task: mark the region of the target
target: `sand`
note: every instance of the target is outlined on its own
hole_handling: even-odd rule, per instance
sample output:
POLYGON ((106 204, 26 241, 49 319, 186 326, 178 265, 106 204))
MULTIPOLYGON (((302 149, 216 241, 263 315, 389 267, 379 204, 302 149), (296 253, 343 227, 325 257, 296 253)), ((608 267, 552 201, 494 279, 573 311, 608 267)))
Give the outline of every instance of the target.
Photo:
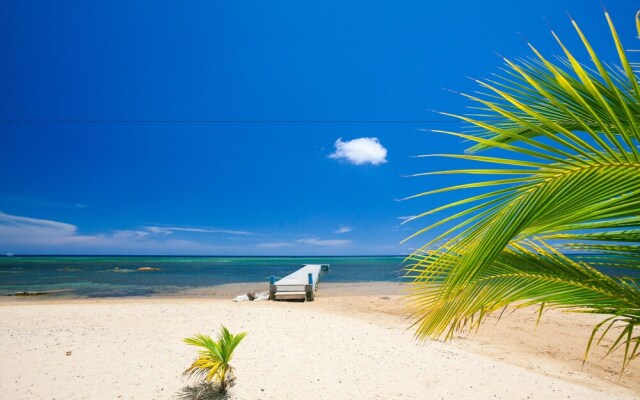
POLYGON ((599 346, 583 369, 582 354, 595 316, 548 312, 534 333, 534 310, 523 310, 505 317, 497 325, 490 321, 476 335, 462 334, 451 343, 416 342, 403 315, 403 301, 397 284, 359 284, 353 293, 346 292, 347 285, 325 284, 320 287, 316 301, 311 303, 281 302, 231 302, 229 298, 252 285, 234 285, 188 292, 169 298, 143 298, 80 300, 11 299, 0 303, 0 399, 174 399, 190 383, 180 375, 195 357, 195 350, 181 342, 182 338, 198 333, 214 335, 222 323, 234 332, 249 331, 245 341, 238 347, 232 364, 236 367, 237 383, 229 392, 233 399, 640 399, 639 367, 635 361, 621 377, 619 373, 619 354, 602 360, 604 348, 599 346), (226 298, 201 297, 213 291, 226 298))

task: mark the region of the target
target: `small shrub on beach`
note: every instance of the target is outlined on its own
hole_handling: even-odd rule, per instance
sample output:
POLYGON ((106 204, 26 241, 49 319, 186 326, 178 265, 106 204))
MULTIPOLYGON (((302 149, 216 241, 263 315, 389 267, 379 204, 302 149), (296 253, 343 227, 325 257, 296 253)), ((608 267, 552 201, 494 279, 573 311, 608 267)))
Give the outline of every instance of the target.
POLYGON ((244 332, 234 335, 226 327, 221 326, 217 341, 206 335, 196 335, 192 337, 183 339, 185 343, 199 348, 199 352, 198 356, 191 366, 184 371, 183 375, 190 377, 201 378, 212 387, 216 387, 221 394, 226 393, 228 387, 232 386, 235 381, 234 369, 230 364, 235 349, 248 333, 244 332))

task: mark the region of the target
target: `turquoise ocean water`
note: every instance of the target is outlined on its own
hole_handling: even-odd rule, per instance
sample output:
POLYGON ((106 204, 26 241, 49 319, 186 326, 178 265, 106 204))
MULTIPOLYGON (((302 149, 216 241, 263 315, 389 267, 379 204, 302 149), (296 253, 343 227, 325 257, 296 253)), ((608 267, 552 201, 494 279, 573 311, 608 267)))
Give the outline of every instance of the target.
POLYGON ((213 286, 223 284, 268 281, 270 276, 282 277, 296 270, 302 264, 331 264, 331 269, 322 276, 322 282, 400 281, 403 258, 399 256, 381 257, 139 257, 117 256, 16 256, 12 257, 0 257, 0 295, 8 295, 24 291, 43 291, 70 290, 63 295, 75 297, 113 297, 158 295, 175 293, 184 289, 213 286), (137 271, 141 267, 152 267, 160 270, 148 272, 137 271))
MULTIPOLYGON (((270 276, 274 276, 278 279, 296 270, 303 264, 331 264, 330 271, 323 273, 322 282, 365 282, 380 281, 401 282, 403 256, 369 257, 199 257, 113 256, 22 256, 4 257, 0 259, 0 296, 12 295, 18 292, 65 291, 55 296, 74 297, 115 297, 159 295, 177 293, 186 289, 200 288, 232 283, 265 282, 265 288, 270 276), (146 272, 137 270, 142 267, 152 267, 160 270, 146 272)), ((640 272, 636 270, 597 267, 603 272, 612 276, 630 276, 640 279, 640 272)), ((571 255, 572 258, 590 261, 588 255, 571 255)))

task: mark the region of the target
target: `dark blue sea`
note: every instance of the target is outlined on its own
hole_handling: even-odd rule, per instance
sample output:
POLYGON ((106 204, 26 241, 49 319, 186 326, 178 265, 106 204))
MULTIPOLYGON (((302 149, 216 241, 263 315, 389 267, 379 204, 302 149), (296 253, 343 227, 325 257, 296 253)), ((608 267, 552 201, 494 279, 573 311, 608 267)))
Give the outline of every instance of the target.
POLYGON ((296 270, 303 264, 330 264, 330 270, 322 275, 322 282, 400 281, 403 257, 398 256, 382 257, 143 257, 118 256, 15 256, 0 258, 0 296, 29 291, 36 292, 63 291, 64 296, 79 297, 112 297, 160 295, 175 293, 188 289, 234 283, 259 282, 268 283, 270 276, 283 277, 296 270), (143 267, 158 268, 152 271, 138 271, 143 267))

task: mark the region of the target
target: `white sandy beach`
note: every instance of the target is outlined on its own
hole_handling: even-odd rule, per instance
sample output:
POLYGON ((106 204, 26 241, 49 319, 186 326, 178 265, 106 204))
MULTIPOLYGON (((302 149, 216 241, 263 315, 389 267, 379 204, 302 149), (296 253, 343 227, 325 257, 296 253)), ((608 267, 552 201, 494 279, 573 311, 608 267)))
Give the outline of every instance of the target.
POLYGON ((346 295, 345 285, 321 285, 316 302, 309 303, 277 302, 253 302, 235 303, 227 299, 191 298, 152 298, 48 301, 28 299, 0 302, 0 399, 172 399, 189 383, 180 374, 194 358, 195 351, 180 340, 196 333, 215 334, 222 323, 233 332, 248 331, 249 335, 238 348, 232 363, 237 369, 237 383, 229 393, 233 399, 631 399, 640 399, 639 367, 634 362, 620 379, 618 355, 602 360, 603 348, 598 346, 583 369, 582 355, 594 316, 548 312, 534 334, 534 310, 523 310, 506 317, 497 326, 490 322, 476 335, 464 335, 450 343, 416 342, 402 313, 402 299, 398 294, 398 284, 357 284, 356 295, 346 295))

